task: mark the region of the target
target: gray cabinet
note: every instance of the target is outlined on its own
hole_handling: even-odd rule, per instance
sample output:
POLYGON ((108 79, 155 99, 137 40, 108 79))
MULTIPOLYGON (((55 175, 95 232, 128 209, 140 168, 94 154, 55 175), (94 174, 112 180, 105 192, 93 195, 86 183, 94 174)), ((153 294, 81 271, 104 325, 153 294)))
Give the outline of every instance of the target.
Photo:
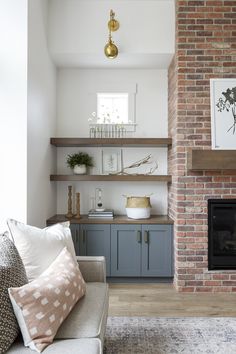
POLYGON ((111 225, 111 276, 122 276, 126 277, 130 276, 155 277, 170 277, 173 275, 172 266, 173 261, 172 246, 172 225, 151 225, 147 224, 143 225, 127 225, 111 225))
POLYGON ((111 255, 110 246, 110 224, 80 224, 79 251, 79 255, 96 256, 104 256, 106 260, 106 265, 107 275, 110 276, 110 253, 111 255))
POLYGON ((173 275, 173 271, 172 232, 172 225, 147 225, 142 225, 142 264, 141 275, 146 276, 169 277, 173 275))
POLYGON ((78 224, 70 224, 71 233, 72 235, 72 239, 74 244, 75 250, 77 256, 80 255, 80 228, 78 224))
POLYGON ((77 255, 98 256, 104 256, 106 259, 107 275, 113 277, 169 277, 173 276, 173 244, 172 225, 168 224, 76 224, 71 224, 72 237, 77 255))
POLYGON ((141 234, 140 225, 111 225, 111 276, 140 276, 141 268, 141 234))

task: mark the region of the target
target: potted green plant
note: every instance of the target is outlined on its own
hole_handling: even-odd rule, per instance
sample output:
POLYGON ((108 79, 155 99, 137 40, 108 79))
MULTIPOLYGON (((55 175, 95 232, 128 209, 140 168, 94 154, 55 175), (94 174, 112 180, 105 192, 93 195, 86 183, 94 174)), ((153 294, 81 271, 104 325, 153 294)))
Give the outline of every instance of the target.
POLYGON ((87 170, 87 167, 91 167, 94 166, 93 159, 93 158, 86 153, 82 152, 80 152, 78 153, 72 154, 67 156, 67 165, 72 169, 75 174, 86 174, 87 170))

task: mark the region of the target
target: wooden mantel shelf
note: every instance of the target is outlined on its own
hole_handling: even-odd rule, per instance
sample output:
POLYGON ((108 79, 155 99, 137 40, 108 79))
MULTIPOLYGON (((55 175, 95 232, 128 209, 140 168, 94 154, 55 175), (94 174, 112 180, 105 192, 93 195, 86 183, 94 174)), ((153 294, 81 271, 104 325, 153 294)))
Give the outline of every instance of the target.
POLYGON ((172 138, 51 138, 50 141, 51 144, 58 147, 78 147, 82 146, 95 147, 112 147, 110 146, 117 147, 123 146, 126 147, 166 147, 171 146, 172 142, 172 138))
POLYGON ((191 170, 236 170, 236 150, 201 150, 193 149, 188 152, 187 165, 188 169, 191 170))
POLYGON ((50 175, 50 180, 53 181, 152 181, 167 182, 171 182, 171 176, 169 175, 81 175, 76 174, 72 175, 50 175))

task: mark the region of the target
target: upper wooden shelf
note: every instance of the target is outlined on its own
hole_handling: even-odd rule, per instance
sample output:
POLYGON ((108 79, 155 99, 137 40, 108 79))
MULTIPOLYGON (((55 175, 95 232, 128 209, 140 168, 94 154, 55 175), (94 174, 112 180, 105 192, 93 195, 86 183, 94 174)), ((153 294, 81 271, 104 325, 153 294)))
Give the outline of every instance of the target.
POLYGON ((152 181, 167 182, 171 182, 171 176, 169 175, 81 175, 76 174, 72 175, 50 175, 50 180, 53 181, 152 181))
POLYGON ((188 152, 187 166, 189 170, 236 170, 236 150, 200 150, 194 149, 188 152))
POLYGON ((117 146, 118 147, 122 146, 129 147, 166 147, 172 145, 172 138, 51 138, 50 141, 51 144, 58 147, 78 147, 83 146, 96 147, 100 146, 107 147, 113 147, 117 146))

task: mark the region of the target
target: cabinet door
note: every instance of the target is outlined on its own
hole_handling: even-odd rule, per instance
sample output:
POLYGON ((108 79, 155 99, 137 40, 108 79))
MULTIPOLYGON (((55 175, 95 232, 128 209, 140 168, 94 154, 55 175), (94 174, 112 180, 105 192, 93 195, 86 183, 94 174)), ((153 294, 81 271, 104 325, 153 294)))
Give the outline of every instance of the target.
POLYGON ((80 255, 81 255, 80 250, 79 229, 79 225, 75 224, 71 224, 70 226, 72 237, 73 242, 74 244, 75 252, 77 256, 80 255))
POLYGON ((94 256, 104 256, 106 260, 106 268, 107 276, 110 276, 110 225, 102 224, 82 224, 80 228, 80 235, 81 255, 94 256))
POLYGON ((173 275, 172 265, 173 263, 173 250, 172 239, 172 225, 150 225, 142 225, 142 235, 143 239, 142 250, 142 276, 157 276, 169 277, 173 275))
POLYGON ((132 225, 118 224, 116 225, 111 225, 111 276, 140 276, 141 272, 141 249, 142 245, 141 230, 141 225, 132 225))

